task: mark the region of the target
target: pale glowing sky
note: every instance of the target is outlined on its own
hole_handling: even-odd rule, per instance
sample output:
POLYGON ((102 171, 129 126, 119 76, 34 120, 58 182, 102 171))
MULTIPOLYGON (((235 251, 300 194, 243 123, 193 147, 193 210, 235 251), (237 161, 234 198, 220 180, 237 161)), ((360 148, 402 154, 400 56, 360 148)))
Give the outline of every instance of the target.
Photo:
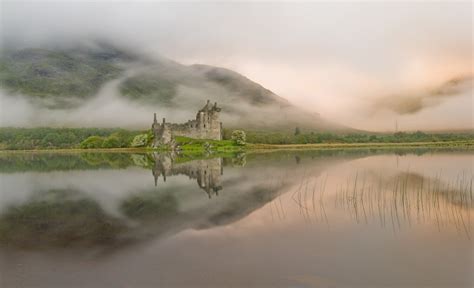
POLYGON ((263 2, 259 3, 178 3, 128 2, 118 4, 111 1, 78 2, 66 1, 47 2, 39 1, 27 2, 2 0, 2 42, 28 46, 46 43, 68 42, 94 37, 106 38, 147 52, 161 54, 185 64, 202 63, 230 68, 239 72, 303 108, 320 113, 324 117, 356 128, 372 130, 393 130, 396 119, 400 129, 428 129, 473 128, 472 78, 473 74, 473 7, 470 1, 453 3, 447 2, 331 2, 295 3, 263 2), (441 97, 433 92, 445 88, 444 84, 452 78, 464 78, 461 86, 441 97), (419 104, 419 109, 403 111, 399 109, 414 102, 419 104))

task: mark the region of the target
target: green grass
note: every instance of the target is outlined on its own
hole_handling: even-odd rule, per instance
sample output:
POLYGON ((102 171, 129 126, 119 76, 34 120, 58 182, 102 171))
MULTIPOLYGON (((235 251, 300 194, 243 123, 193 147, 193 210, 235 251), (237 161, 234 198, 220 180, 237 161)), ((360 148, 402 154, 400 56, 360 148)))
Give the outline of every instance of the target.
MULTIPOLYGON (((236 144, 231 140, 222 140, 200 139, 196 139, 188 137, 180 136, 176 136, 175 139, 178 152, 179 150, 180 159, 176 160, 179 161, 184 162, 196 159, 200 159, 216 157, 232 157, 237 154, 246 151, 245 146, 241 146, 236 144)), ((144 151, 168 151, 171 149, 168 147, 163 147, 154 149, 150 148, 145 148, 144 151)))
POLYGON ((210 145, 210 150, 219 151, 231 151, 240 150, 244 149, 244 146, 240 146, 235 144, 233 140, 221 140, 201 139, 197 139, 186 137, 181 136, 177 136, 175 139, 178 146, 183 150, 189 151, 194 150, 204 150, 206 145, 210 145))

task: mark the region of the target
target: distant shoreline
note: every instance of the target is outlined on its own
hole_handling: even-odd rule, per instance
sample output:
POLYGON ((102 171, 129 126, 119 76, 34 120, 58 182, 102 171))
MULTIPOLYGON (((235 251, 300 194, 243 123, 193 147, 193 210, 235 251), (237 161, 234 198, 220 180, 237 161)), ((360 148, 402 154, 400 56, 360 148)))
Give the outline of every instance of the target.
POLYGON ((305 144, 249 144, 251 149, 266 150, 297 150, 301 149, 303 150, 312 149, 316 150, 321 149, 321 150, 334 149, 342 149, 365 148, 467 148, 474 149, 474 140, 469 141, 457 141, 423 142, 415 142, 393 143, 369 143, 371 142, 363 143, 333 143, 329 144, 327 143, 305 144))
MULTIPOLYGON (((347 150, 367 148, 381 149, 398 148, 457 148, 469 150, 474 150, 474 140, 472 141, 453 141, 398 143, 339 143, 295 144, 257 144, 249 143, 240 150, 231 150, 227 152, 254 152, 280 150, 278 151, 293 150, 347 150)), ((126 152, 130 153, 134 152, 138 153, 151 152, 167 152, 166 150, 162 150, 149 148, 96 148, 92 149, 72 148, 67 148, 63 149, 49 149, 7 150, 0 150, 0 153, 74 153, 97 152, 120 153, 126 152)), ((184 154, 188 152, 195 153, 199 151, 189 150, 181 150, 180 152, 184 154)), ((224 151, 211 151, 214 152, 226 152, 224 151)))

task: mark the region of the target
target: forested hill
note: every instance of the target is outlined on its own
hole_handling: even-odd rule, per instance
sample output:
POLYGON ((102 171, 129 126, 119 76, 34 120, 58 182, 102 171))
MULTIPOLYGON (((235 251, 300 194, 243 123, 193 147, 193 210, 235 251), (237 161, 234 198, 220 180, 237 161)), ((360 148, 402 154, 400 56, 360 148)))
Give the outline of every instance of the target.
MULTIPOLYGON (((238 73, 227 69, 199 64, 187 66, 162 57, 151 57, 128 51, 121 50, 109 45, 97 45, 92 47, 79 47, 75 49, 46 49, 34 48, 3 51, 0 60, 0 89, 10 97, 25 97, 38 107, 56 110, 61 109, 77 109, 92 99, 96 98, 104 85, 115 79, 118 83, 111 93, 121 99, 135 104, 130 106, 154 107, 194 115, 207 99, 218 103, 223 109, 223 118, 226 125, 240 128, 291 129, 297 127, 310 128, 322 131, 349 130, 349 129, 321 119, 318 114, 308 112, 294 106, 285 99, 238 73)), ((132 112, 121 116, 132 118, 136 115, 132 112)))

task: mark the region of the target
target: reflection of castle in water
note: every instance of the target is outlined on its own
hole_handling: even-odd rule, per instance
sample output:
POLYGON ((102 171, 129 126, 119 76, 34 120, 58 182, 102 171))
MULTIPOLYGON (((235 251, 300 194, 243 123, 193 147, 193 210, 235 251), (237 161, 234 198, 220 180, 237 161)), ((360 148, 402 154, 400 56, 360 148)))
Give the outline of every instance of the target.
POLYGON ((173 157, 170 155, 157 153, 153 153, 154 165, 152 169, 152 173, 155 181, 155 186, 157 186, 160 176, 163 176, 163 180, 165 183, 168 176, 181 175, 186 175, 191 179, 196 179, 199 187, 204 190, 208 195, 210 199, 213 194, 218 196, 218 192, 223 189, 220 185, 220 177, 223 173, 222 158, 205 159, 190 161, 183 163, 175 163, 173 157))

